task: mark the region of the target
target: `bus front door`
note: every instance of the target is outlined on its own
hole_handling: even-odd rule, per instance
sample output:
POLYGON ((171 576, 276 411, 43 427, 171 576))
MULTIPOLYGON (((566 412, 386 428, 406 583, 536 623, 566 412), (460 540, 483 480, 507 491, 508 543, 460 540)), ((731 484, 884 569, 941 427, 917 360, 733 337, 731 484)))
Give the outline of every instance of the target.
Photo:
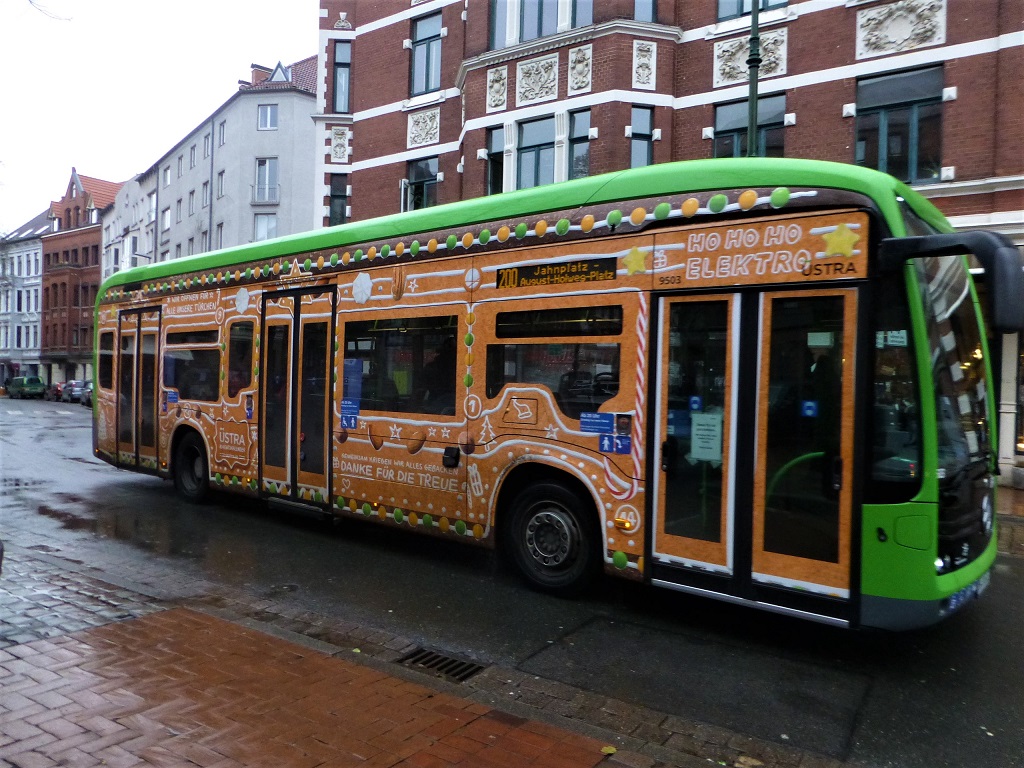
POLYGON ((764 292, 661 299, 658 338, 659 375, 656 394, 657 464, 654 468, 653 575, 655 583, 697 593, 717 593, 739 602, 755 602, 843 622, 848 613, 851 575, 854 377, 857 304, 856 290, 816 290, 798 292, 764 292))
POLYGON ((119 317, 118 372, 116 381, 117 465, 126 468, 156 471, 159 465, 158 446, 158 353, 161 315, 159 309, 122 312, 119 317))
POLYGON ((309 292, 285 292, 265 294, 263 298, 263 322, 260 369, 260 488, 269 495, 307 503, 320 503, 329 498, 330 434, 332 375, 334 293, 327 288, 309 292))

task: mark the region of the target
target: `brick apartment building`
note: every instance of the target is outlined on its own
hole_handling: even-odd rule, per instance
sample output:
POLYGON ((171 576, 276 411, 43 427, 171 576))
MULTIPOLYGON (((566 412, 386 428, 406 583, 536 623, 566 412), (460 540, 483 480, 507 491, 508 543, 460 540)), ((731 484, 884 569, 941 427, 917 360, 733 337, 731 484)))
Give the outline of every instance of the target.
POLYGON ((93 365, 93 313, 99 287, 101 242, 100 219, 102 211, 112 204, 121 185, 81 175, 73 168, 65 195, 50 206, 51 231, 41 237, 43 256, 41 340, 40 361, 44 378, 49 382, 91 378, 93 365))
MULTIPOLYGON (((324 225, 652 163, 743 154, 746 150, 750 0, 407 0, 385 3, 321 0, 317 108, 317 193, 324 225)), ((760 0, 759 154, 856 163, 893 173, 933 200, 959 229, 995 229, 1024 247, 1024 55, 1024 2, 1009 0, 760 0)), ((1020 340, 1010 336, 994 351, 997 376, 1002 381, 1000 462, 1004 467, 1024 464, 1024 405, 1017 384, 1024 381, 1020 340)))

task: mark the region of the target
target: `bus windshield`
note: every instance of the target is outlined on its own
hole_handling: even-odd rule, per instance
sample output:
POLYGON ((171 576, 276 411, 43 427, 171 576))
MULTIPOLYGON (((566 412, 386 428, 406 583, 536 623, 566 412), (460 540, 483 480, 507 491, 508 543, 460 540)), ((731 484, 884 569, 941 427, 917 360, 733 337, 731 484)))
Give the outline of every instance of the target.
POLYGON ((980 324, 971 298, 969 274, 963 258, 958 255, 914 260, 921 287, 935 387, 939 478, 952 477, 973 462, 986 459, 990 456, 990 435, 988 416, 986 369, 980 324))

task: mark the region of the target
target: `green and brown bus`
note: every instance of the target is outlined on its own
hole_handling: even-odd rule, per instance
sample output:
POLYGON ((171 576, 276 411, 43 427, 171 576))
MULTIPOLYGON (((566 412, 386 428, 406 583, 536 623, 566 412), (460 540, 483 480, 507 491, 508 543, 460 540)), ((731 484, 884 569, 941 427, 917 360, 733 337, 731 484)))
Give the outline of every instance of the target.
POLYGON ((983 591, 996 553, 993 470, 995 407, 984 316, 995 333, 1024 327, 1024 275, 1019 252, 998 234, 954 232, 929 201, 889 176, 849 165, 800 160, 728 159, 658 165, 373 219, 118 272, 102 285, 96 309, 95 453, 115 466, 166 477, 190 500, 201 501, 212 488, 504 550, 533 587, 565 595, 576 593, 601 573, 842 626, 900 629, 934 623, 983 591), (972 258, 987 277, 985 315, 971 277, 972 258))

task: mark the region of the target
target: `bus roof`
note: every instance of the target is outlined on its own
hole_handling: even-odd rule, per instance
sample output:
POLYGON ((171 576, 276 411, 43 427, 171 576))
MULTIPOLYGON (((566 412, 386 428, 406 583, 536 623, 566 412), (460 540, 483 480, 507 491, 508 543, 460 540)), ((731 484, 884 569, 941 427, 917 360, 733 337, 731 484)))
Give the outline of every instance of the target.
POLYGON ((719 189, 766 187, 800 187, 837 189, 858 192, 872 198, 896 234, 905 233, 896 200, 901 197, 926 221, 944 232, 949 228, 942 215, 928 200, 889 175, 855 165, 812 160, 769 158, 731 158, 672 162, 608 173, 593 177, 471 199, 433 207, 364 220, 133 268, 115 273, 105 281, 98 295, 115 286, 170 277, 187 272, 215 269, 256 260, 293 255, 321 249, 340 248, 352 244, 393 239, 431 231, 518 218, 548 211, 569 210, 626 200, 719 189))

